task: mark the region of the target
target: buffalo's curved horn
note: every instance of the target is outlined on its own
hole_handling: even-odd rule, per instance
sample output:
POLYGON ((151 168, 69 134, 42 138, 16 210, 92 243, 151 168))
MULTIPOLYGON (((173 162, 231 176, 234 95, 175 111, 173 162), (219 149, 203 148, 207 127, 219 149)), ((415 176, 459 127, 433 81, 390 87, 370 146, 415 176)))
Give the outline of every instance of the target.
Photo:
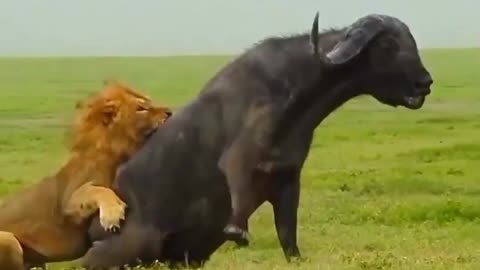
POLYGON ((317 11, 313 22, 310 37, 310 41, 313 48, 313 54, 317 56, 319 53, 319 49, 318 45, 319 39, 318 41, 319 31, 319 25, 318 27, 319 21, 319 12, 317 11))
POLYGON ((386 16, 376 15, 369 15, 359 19, 350 26, 346 31, 344 39, 337 43, 331 51, 326 54, 326 58, 331 64, 338 65, 343 64, 349 61, 359 54, 367 45, 370 41, 380 33, 387 29, 389 23, 386 16))

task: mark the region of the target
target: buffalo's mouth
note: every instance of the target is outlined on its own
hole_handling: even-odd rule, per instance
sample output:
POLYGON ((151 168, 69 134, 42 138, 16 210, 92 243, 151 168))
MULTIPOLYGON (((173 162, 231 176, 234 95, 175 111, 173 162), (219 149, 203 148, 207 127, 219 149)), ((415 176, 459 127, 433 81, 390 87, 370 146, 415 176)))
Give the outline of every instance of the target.
POLYGON ((404 106, 410 109, 418 109, 422 107, 425 101, 425 97, 424 95, 421 95, 417 96, 404 96, 403 99, 404 106))
POLYGON ((427 73, 424 77, 416 82, 415 83, 413 89, 412 94, 407 94, 403 96, 403 105, 408 108, 411 109, 418 109, 422 107, 425 101, 427 95, 429 95, 431 91, 430 88, 433 82, 432 78, 431 78, 430 74, 427 73))

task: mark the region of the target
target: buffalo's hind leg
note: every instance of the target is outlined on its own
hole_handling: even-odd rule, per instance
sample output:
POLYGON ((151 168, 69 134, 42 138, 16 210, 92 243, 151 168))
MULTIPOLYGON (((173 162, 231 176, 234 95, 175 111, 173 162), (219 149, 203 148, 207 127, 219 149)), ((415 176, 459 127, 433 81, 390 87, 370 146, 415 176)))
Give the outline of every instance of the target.
POLYGON ((0 231, 0 268, 3 270, 24 270, 25 268, 23 258, 23 249, 21 245, 17 239, 12 233, 8 232, 0 231))
POLYGON ((146 227, 139 224, 127 222, 119 234, 112 235, 104 240, 96 241, 81 260, 81 265, 87 269, 93 270, 108 269, 116 267, 122 267, 126 265, 135 266, 139 264, 139 261, 152 261, 161 256, 161 251, 166 234, 162 234, 152 227, 146 227))
POLYGON ((45 263, 37 264, 35 264, 25 263, 24 269, 27 270, 29 270, 33 268, 37 270, 47 270, 46 265, 45 263))

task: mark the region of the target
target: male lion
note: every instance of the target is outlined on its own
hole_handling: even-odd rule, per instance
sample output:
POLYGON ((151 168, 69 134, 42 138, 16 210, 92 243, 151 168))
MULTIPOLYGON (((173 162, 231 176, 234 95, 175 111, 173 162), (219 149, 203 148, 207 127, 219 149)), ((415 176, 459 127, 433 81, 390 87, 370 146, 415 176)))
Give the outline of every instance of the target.
POLYGON ((34 266, 43 266, 48 262, 71 260, 81 257, 91 245, 88 239, 89 218, 98 210, 102 227, 106 230, 113 230, 119 227, 121 221, 124 217, 125 203, 110 189, 117 167, 138 149, 149 134, 162 124, 171 114, 170 108, 153 106, 149 98, 136 92, 125 86, 115 82, 107 82, 102 92, 83 104, 78 104, 79 111, 73 126, 68 159, 65 165, 53 176, 47 177, 3 201, 0 205, 0 269, 5 270, 21 270, 34 266))

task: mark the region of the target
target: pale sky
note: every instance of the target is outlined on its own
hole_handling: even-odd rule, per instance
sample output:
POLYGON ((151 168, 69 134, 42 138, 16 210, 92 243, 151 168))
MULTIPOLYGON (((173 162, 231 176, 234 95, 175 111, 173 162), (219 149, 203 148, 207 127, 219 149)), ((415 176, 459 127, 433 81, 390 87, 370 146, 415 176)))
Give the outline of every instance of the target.
POLYGON ((320 27, 344 26, 369 13, 381 13, 397 16, 408 24, 421 47, 480 47, 480 0, 265 0, 74 0, 0 0, 0 56, 46 56, 161 55, 237 53, 259 40, 271 35, 292 33, 309 30, 316 10, 320 12, 320 27))

